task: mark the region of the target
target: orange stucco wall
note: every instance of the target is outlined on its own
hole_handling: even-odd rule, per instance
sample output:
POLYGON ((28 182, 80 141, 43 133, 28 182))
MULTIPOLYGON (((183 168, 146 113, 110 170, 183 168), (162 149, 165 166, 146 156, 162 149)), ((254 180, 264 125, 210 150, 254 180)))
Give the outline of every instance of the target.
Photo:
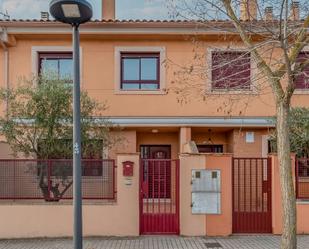
MULTIPOLYGON (((149 37, 137 36, 131 39, 120 36, 112 36, 107 39, 106 36, 98 35, 94 36, 81 35, 82 61, 82 88, 88 91, 91 96, 101 101, 106 101, 109 107, 105 115, 120 116, 227 116, 226 106, 231 96, 223 94, 222 97, 214 96, 210 96, 203 101, 193 93, 189 101, 185 104, 178 101, 176 96, 170 90, 169 94, 153 95, 146 94, 137 95, 115 94, 115 47, 119 46, 124 47, 140 47, 144 46, 151 47, 165 47, 167 59, 172 62, 166 69, 166 88, 175 87, 171 83, 175 78, 174 72, 180 70, 173 64, 186 65, 194 63, 194 49, 195 45, 189 40, 163 36, 153 38, 149 37)), ((15 36, 17 41, 16 46, 10 47, 9 51, 10 55, 9 73, 11 86, 16 86, 20 81, 21 77, 30 77, 32 72, 32 65, 31 48, 34 46, 71 46, 70 36, 52 35, 46 35, 42 36, 34 35, 19 35, 15 36)), ((241 96, 234 105, 232 111, 229 115, 242 116, 268 116, 274 114, 274 106, 270 93, 259 96, 258 94, 246 95, 242 100, 241 96)), ((216 42, 213 40, 204 40, 201 44, 197 51, 202 54, 209 49, 216 47, 225 47, 232 44, 224 42, 216 42)), ((294 104, 308 106, 307 95, 298 95, 293 100, 294 104)), ((0 75, 3 75, 2 56, 4 50, 0 50, 0 75)), ((0 80, 0 85, 4 87, 3 76, 0 80)), ((200 63, 206 63, 206 53, 204 58, 200 63)))
MULTIPOLYGON (((263 135, 268 135, 271 131, 268 129, 260 129, 234 128, 227 131, 215 132, 196 132, 192 133, 192 140, 196 142, 196 144, 208 144, 210 139, 212 144, 219 144, 223 145, 223 153, 234 153, 234 157, 262 157, 262 152, 263 148, 262 139, 263 135), (254 132, 254 143, 246 143, 246 131, 250 132, 254 132)), ((265 149, 267 153, 267 143, 265 149)))
MULTIPOLYGON (((282 234, 282 213, 280 184, 279 167, 278 159, 276 155, 271 155, 272 169, 272 218, 273 234, 282 234)), ((308 201, 297 201, 297 234, 309 234, 309 221, 308 223, 309 215, 309 205, 308 201)), ((291 156, 291 166, 293 170, 293 174, 295 174, 294 168, 295 162, 295 156, 291 156)))
POLYGON ((231 179, 232 165, 232 156, 225 154, 221 155, 209 154, 182 154, 180 158, 180 203, 180 231, 182 235, 195 236, 200 236, 204 235, 213 236, 226 236, 232 234, 232 190, 231 185, 232 177, 231 179), (221 213, 216 215, 204 214, 192 214, 191 207, 191 183, 190 185, 192 175, 191 173, 193 169, 206 169, 221 170, 221 213))
POLYGON ((140 152, 140 146, 143 145, 171 145, 171 157, 172 159, 176 159, 178 158, 179 148, 179 140, 178 133, 174 132, 168 133, 164 133, 138 132, 137 135, 137 146, 136 151, 140 152))
MULTIPOLYGON (((232 232, 232 154, 180 154, 180 234, 187 236, 229 236, 232 232), (220 214, 192 214, 191 207, 191 191, 192 169, 212 169, 221 171, 221 210, 220 214)), ((83 211, 84 236, 103 236, 108 235, 131 236, 135 236, 139 235, 139 154, 120 154, 117 158, 117 201, 112 203, 102 202, 93 202, 85 201, 83 211), (122 176, 122 162, 130 160, 134 162, 134 176, 130 178, 122 176)), ((62 203, 26 202, 1 202, 0 209, 0 218, 2 226, 0 226, 0 238, 43 237, 49 237, 72 236, 72 206, 66 202, 62 203)), ((280 234, 282 230, 281 211, 281 201, 279 177, 277 156, 271 156, 272 168, 272 225, 274 234, 280 234)), ((297 202, 297 232, 300 234, 309 234, 308 218, 309 208, 308 202, 297 202)), ((292 166, 295 160, 292 157, 292 166)))
POLYGON ((211 140, 212 144, 222 144, 223 146, 223 150, 224 152, 228 152, 227 149, 227 143, 226 132, 210 132, 212 133, 204 132, 202 133, 200 132, 196 133, 193 133, 192 135, 192 139, 197 145, 201 144, 205 144, 209 143, 209 139, 211 140))
POLYGON ((112 136, 117 137, 115 138, 119 140, 113 147, 109 149, 108 154, 108 158, 113 159, 115 159, 119 153, 135 153, 136 151, 136 142, 137 144, 136 137, 136 131, 119 131, 117 132, 112 132, 112 136))
POLYGON ((227 236, 232 234, 232 173, 232 155, 217 155, 213 154, 213 155, 206 156, 206 169, 220 170, 221 174, 221 214, 210 214, 206 215, 206 235, 211 236, 227 236))
POLYGON ((206 159, 205 155, 196 155, 182 154, 180 157, 180 234, 188 236, 204 236, 206 233, 206 216, 202 214, 203 215, 197 214, 192 214, 191 209, 191 205, 192 201, 191 196, 191 189, 192 173, 191 173, 193 169, 205 169, 205 165, 206 159))
MULTIPOLYGON (((92 203, 86 202, 83 206, 83 228, 85 236, 102 236, 106 235, 131 236, 135 236, 139 235, 139 206, 138 202, 139 196, 139 154, 124 154, 118 156, 117 161, 118 170, 117 171, 117 201, 114 203, 102 203, 98 202, 92 203), (128 186, 128 179, 122 175, 122 161, 133 161, 135 166, 134 171, 134 176, 130 178, 131 184, 128 186)), ((26 202, 16 203, 6 203, 0 204, 0 218, 1 222, 0 231, 0 238, 60 237, 68 236, 72 236, 73 212, 72 204, 47 204, 43 202, 33 203, 26 202)))
POLYGON ((270 131, 267 129, 246 129, 240 128, 242 129, 234 129, 228 141, 229 143, 229 147, 230 151, 227 152, 234 153, 235 158, 236 157, 262 157, 262 136, 264 135, 268 135, 270 131), (254 142, 252 143, 247 143, 246 140, 246 132, 254 132, 254 142))

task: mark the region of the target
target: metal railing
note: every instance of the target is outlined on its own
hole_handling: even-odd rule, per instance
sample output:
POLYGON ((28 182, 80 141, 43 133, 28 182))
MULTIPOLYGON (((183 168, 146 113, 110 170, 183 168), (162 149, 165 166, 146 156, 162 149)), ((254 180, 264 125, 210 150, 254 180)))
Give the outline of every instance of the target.
MULTIPOLYGON (((72 199, 73 193, 73 164, 72 160, 61 159, 43 160, 14 159, 12 160, 0 160, 0 200, 12 200, 41 199, 47 201, 57 201, 67 199, 72 199)), ((101 199, 114 200, 116 197, 115 170, 115 160, 82 160, 82 193, 83 199, 99 200, 101 199)))
POLYGON ((299 199, 309 199, 309 158, 297 158, 296 161, 296 168, 295 172, 296 180, 296 198, 299 199))

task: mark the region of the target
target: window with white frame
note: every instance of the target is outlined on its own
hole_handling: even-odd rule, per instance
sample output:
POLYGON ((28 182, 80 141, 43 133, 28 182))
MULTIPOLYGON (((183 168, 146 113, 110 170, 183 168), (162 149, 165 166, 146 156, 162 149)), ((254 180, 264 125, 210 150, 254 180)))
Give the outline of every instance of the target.
POLYGON ((72 52, 39 52, 38 55, 38 74, 48 79, 49 78, 56 79, 64 82, 65 83, 73 83, 73 67, 72 52))
POLYGON ((134 53, 123 52, 121 55, 121 90, 158 90, 160 87, 160 53, 134 53))
POLYGON ((161 90, 165 88, 165 68, 163 64, 165 57, 165 47, 115 47, 115 74, 116 92, 121 93, 127 94, 134 93, 138 94, 141 93, 148 93, 152 94, 161 93, 163 92, 161 90))

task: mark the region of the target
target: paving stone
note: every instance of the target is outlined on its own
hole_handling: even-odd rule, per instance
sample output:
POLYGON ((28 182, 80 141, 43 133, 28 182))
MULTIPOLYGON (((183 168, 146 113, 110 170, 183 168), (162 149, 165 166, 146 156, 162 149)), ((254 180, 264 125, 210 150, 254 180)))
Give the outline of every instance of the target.
MULTIPOLYGON (((130 237, 111 237, 89 238, 84 238, 84 249, 205 249, 209 248, 216 249, 265 249, 280 248, 280 236, 268 235, 235 235, 228 237, 193 237, 171 236, 152 236, 130 237)), ((0 249, 72 249, 72 239, 62 239, 56 238, 54 239, 38 239, 4 240, 0 240, 0 249)), ((307 249, 309 244, 309 235, 298 236, 298 249, 307 249)))

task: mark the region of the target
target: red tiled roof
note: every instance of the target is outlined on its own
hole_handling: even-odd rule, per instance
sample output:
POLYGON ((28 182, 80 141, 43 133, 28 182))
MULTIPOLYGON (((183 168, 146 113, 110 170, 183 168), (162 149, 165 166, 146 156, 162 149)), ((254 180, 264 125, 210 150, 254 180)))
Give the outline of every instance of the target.
MULTIPOLYGON (((104 19, 94 19, 88 22, 91 23, 204 23, 206 22, 203 20, 155 20, 149 19, 151 20, 143 19, 122 19, 124 20, 116 19, 115 20, 111 19, 106 20, 104 19)), ((57 21, 55 20, 32 19, 0 19, 0 22, 30 22, 53 23, 57 23, 57 21)), ((205 21, 207 22, 229 22, 229 20, 208 20, 210 21, 205 21)))

